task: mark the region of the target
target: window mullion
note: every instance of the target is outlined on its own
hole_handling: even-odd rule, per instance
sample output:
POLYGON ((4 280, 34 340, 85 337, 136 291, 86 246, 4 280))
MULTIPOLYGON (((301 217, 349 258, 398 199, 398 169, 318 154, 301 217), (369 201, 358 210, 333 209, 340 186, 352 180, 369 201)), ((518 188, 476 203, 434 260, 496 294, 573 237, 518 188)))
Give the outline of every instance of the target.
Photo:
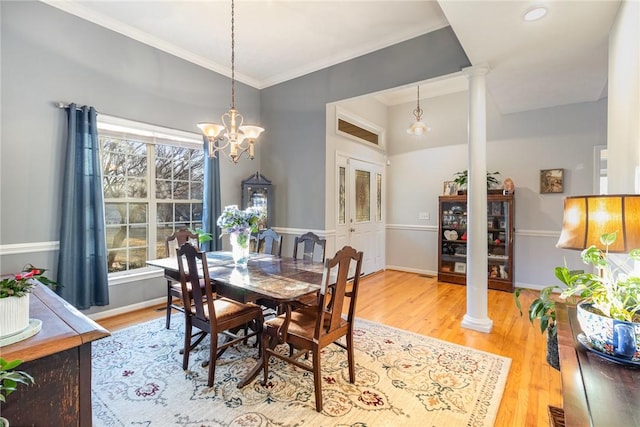
POLYGON ((156 189, 156 169, 155 165, 156 161, 155 152, 155 145, 148 144, 148 166, 147 170, 148 180, 148 208, 149 216, 148 214, 149 255, 150 259, 158 258, 156 249, 157 235, 157 204, 155 187, 156 189))

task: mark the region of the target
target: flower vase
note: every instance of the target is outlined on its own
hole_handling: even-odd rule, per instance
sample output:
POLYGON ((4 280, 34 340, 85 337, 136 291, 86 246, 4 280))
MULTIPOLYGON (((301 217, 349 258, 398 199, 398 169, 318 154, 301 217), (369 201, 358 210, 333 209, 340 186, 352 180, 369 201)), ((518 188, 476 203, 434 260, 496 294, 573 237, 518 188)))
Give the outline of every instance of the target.
POLYGON ((249 254, 250 233, 249 229, 244 231, 234 232, 230 233, 230 241, 232 248, 232 256, 236 267, 246 267, 248 262, 249 254))

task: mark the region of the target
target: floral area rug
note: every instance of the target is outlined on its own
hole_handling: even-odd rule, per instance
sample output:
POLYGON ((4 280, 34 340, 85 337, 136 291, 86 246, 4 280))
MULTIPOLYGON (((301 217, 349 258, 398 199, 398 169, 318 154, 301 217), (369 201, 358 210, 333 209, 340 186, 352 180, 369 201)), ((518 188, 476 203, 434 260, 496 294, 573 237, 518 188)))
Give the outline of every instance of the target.
MULTIPOLYGON (((114 332, 112 336, 94 342, 92 362, 92 394, 94 426, 240 426, 244 427, 345 426, 357 427, 374 426, 493 426, 504 389, 511 359, 362 320, 357 320, 355 335, 356 384, 349 384, 345 350, 335 345, 327 346, 322 352, 323 413, 316 413, 312 373, 271 357, 270 377, 266 386, 261 385, 262 374, 241 390, 235 385, 256 362, 257 350, 251 343, 228 349, 217 362, 214 387, 207 387, 207 369, 200 365, 208 356, 208 337, 191 356, 188 371, 182 371, 183 322, 180 316, 174 316, 171 330, 165 329, 163 318, 114 332)), ((283 352, 289 347, 281 346, 283 352)))

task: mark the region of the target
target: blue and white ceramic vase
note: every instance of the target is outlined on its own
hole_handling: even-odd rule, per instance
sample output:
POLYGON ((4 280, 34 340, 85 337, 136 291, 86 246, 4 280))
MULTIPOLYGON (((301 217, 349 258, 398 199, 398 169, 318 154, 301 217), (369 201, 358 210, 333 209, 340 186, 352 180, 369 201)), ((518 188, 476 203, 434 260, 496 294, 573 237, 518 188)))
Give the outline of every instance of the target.
POLYGON ((617 320, 607 316, 602 315, 600 311, 593 307, 591 303, 582 302, 577 305, 577 317, 582 330, 591 347, 597 351, 621 361, 626 361, 634 363, 640 363, 640 323, 636 323, 617 320))

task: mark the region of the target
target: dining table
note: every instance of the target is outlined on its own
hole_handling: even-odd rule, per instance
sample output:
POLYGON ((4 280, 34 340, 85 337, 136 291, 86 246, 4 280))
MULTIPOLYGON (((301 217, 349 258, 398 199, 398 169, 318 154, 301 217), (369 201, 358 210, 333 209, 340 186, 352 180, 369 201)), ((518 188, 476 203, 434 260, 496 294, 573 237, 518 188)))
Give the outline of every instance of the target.
MULTIPOLYGON (((306 260, 255 253, 251 253, 246 267, 235 266, 231 253, 227 251, 206 252, 207 266, 210 279, 217 295, 235 300, 243 303, 252 302, 269 302, 272 307, 305 300, 319 291, 321 286, 324 268, 324 264, 306 260)), ((159 259, 147 260, 147 265, 164 269, 165 275, 180 281, 177 257, 168 257, 159 259)), ((254 379, 263 367, 261 359, 237 386, 243 387, 254 379)), ((202 278, 202 270, 198 273, 202 278)))

